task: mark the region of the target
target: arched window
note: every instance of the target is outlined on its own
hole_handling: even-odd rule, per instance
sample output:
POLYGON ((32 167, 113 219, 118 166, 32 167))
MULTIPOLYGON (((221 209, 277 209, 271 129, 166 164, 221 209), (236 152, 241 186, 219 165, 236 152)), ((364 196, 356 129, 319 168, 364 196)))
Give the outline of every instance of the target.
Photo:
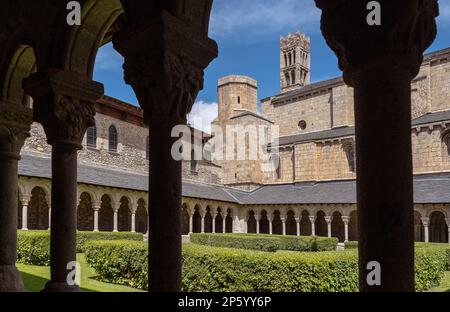
POLYGON ((289 66, 288 65, 287 60, 287 55, 285 52, 284 55, 285 67, 289 66))
POLYGON ((285 75, 286 81, 286 85, 289 86, 290 84, 290 76, 288 71, 285 75))
POLYGON ((117 153, 118 139, 118 135, 117 130, 115 126, 111 125, 109 128, 109 151, 117 153))
POLYGON ((356 172, 355 159, 355 149, 353 144, 346 144, 348 145, 344 146, 344 150, 346 154, 349 170, 351 173, 355 173, 356 172))
POLYGON ((292 84, 295 84, 296 82, 296 76, 295 71, 292 71, 291 74, 292 80, 292 84))
POLYGON ((444 138, 444 142, 446 146, 445 145, 446 149, 447 155, 450 161, 450 134, 449 134, 444 138))
POLYGON ((242 97, 238 96, 238 101, 237 99, 239 105, 241 102, 241 98, 242 97))
POLYGON ((149 160, 149 153, 150 149, 149 142, 149 136, 147 136, 146 141, 146 159, 149 160))
POLYGON ((293 54, 289 53, 289 65, 292 65, 292 55, 293 54))
POLYGON ((95 148, 98 146, 96 145, 97 139, 97 134, 96 127, 94 126, 87 128, 87 146, 91 148, 95 148))

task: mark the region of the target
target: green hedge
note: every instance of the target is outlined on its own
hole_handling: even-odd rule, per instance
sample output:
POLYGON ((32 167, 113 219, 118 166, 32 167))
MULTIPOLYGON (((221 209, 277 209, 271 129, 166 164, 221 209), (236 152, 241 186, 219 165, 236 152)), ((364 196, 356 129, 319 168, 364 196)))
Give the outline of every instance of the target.
MULTIPOLYGON (((17 250, 18 262, 27 264, 44 266, 48 266, 50 263, 50 231, 26 231, 18 230, 18 245, 17 250)), ((77 252, 80 253, 84 252, 84 248, 87 242, 97 240, 122 240, 143 241, 143 234, 137 233, 129 233, 121 232, 117 233, 105 232, 77 232, 77 252)))
POLYGON ((191 243, 196 244, 214 247, 234 248, 252 250, 274 252, 278 250, 299 251, 335 251, 339 239, 334 238, 314 237, 303 237, 293 236, 271 235, 249 234, 208 234, 191 234, 190 239, 191 243))
MULTIPOLYGON (((358 263, 357 250, 319 252, 321 253, 280 251, 273 253, 249 250, 213 247, 192 244, 183 246, 183 291, 208 292, 322 292, 352 292, 358 290, 358 263)), ((101 241, 88 243, 86 256, 88 263, 94 268, 104 281, 147 289, 147 244, 143 242, 134 242, 108 241, 101 241)), ((415 271, 416 287, 417 291, 422 291, 438 285, 444 274, 445 267, 448 261, 448 249, 443 247, 419 246, 416 250, 415 271)))
POLYGON ((345 245, 345 249, 358 249, 358 241, 349 241, 344 243, 345 245))

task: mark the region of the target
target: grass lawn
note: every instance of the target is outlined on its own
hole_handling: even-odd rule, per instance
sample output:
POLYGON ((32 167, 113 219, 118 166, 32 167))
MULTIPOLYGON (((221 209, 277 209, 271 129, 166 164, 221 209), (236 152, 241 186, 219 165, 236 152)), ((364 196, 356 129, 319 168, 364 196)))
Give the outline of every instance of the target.
POLYGON ((442 281, 441 282, 440 286, 431 289, 431 292, 450 292, 450 271, 447 271, 442 281))
MULTIPOLYGON (((78 254, 77 259, 81 267, 81 286, 82 291, 91 292, 139 292, 140 290, 124 286, 111 284, 98 281, 95 278, 96 275, 94 270, 87 264, 84 254, 78 254)), ((50 268, 41 266, 27 265, 18 263, 17 266, 22 275, 22 277, 25 289, 35 292, 41 291, 50 277, 50 268)))

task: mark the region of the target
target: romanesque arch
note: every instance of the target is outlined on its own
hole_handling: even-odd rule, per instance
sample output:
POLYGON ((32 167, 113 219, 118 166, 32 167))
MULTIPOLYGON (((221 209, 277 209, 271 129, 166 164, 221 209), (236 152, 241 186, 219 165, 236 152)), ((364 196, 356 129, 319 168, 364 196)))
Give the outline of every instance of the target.
POLYGON ((141 233, 147 233, 148 227, 148 215, 146 207, 146 203, 144 199, 142 199, 142 198, 138 200, 138 204, 136 212, 136 232, 141 233))
POLYGON ((201 207, 198 205, 196 205, 194 209, 193 222, 193 232, 196 233, 201 233, 201 224, 202 220, 201 213, 201 207))
POLYGON ((227 210, 226 223, 226 233, 233 233, 233 219, 232 210, 230 209, 227 210))
POLYGON ((283 233, 282 223, 281 218, 281 214, 279 210, 275 210, 273 216, 272 229, 272 233, 278 235, 282 235, 283 233))
POLYGON ((188 207, 186 203, 185 202, 182 206, 182 222, 181 220, 182 228, 182 235, 188 235, 189 233, 189 221, 190 217, 189 216, 188 207))
POLYGON ((357 211, 353 211, 350 213, 349 228, 349 240, 352 241, 358 241, 359 237, 358 232, 358 220, 357 211))
POLYGON ((28 208, 28 229, 33 230, 47 230, 49 227, 49 206, 47 194, 42 187, 36 187, 32 189, 30 202, 28 208))
POLYGON ((260 233, 263 234, 268 234, 270 233, 270 229, 269 220, 267 215, 267 211, 266 210, 262 210, 261 212, 260 227, 260 233))
POLYGON ((89 193, 83 192, 80 197, 79 204, 77 210, 77 229, 80 231, 94 231, 94 212, 91 195, 89 193))
POLYGON ((331 236, 339 239, 339 242, 344 242, 345 240, 345 226, 343 221, 342 220, 342 215, 339 211, 335 211, 332 215, 331 230, 331 236))
POLYGON ((130 232, 131 230, 131 215, 130 200, 126 197, 125 196, 120 199, 120 205, 118 211, 118 231, 123 232, 130 232))
POLYGON ((422 218, 421 214, 417 211, 414 211, 414 231, 415 241, 418 242, 424 242, 424 227, 421 218, 422 218))
POLYGON ((106 194, 102 196, 101 201, 101 207, 99 211, 99 230, 102 231, 106 231, 111 232, 113 231, 114 223, 114 213, 112 204, 112 200, 110 196, 106 194))
POLYGON ((223 231, 223 218, 224 218, 222 210, 219 206, 217 209, 217 215, 214 221, 215 223, 215 232, 218 233, 222 233, 223 231))
POLYGON ((253 210, 249 212, 247 224, 247 233, 249 233, 253 234, 257 233, 257 222, 255 217, 255 213, 253 210))
POLYGON ((448 241, 448 228, 446 222, 444 213, 440 211, 434 211, 430 216, 429 234, 430 242, 439 243, 447 243, 448 241))
POLYGON ((316 215, 315 226, 316 236, 327 237, 328 234, 327 229, 327 224, 325 218, 325 213, 321 210, 319 211, 318 211, 316 215))
POLYGON ((212 233, 212 223, 213 221, 211 207, 209 206, 207 206, 204 221, 204 232, 207 233, 212 233))
POLYGON ((289 210, 287 214, 286 223, 286 235, 297 235, 297 224, 295 219, 295 215, 294 211, 290 210, 289 210))
POLYGON ((309 212, 307 210, 303 210, 301 214, 300 227, 300 231, 302 236, 311 236, 312 234, 312 229, 309 212))

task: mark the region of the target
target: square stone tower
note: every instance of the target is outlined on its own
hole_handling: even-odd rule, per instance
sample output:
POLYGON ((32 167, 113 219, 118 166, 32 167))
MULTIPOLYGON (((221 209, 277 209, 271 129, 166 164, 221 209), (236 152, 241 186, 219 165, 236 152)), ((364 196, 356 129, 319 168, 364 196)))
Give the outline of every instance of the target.
POLYGON ((282 37, 280 40, 280 77, 281 91, 284 92, 294 90, 302 87, 310 83, 310 66, 311 62, 310 51, 310 38, 299 32, 293 34, 295 35, 290 34, 286 37, 282 37))

